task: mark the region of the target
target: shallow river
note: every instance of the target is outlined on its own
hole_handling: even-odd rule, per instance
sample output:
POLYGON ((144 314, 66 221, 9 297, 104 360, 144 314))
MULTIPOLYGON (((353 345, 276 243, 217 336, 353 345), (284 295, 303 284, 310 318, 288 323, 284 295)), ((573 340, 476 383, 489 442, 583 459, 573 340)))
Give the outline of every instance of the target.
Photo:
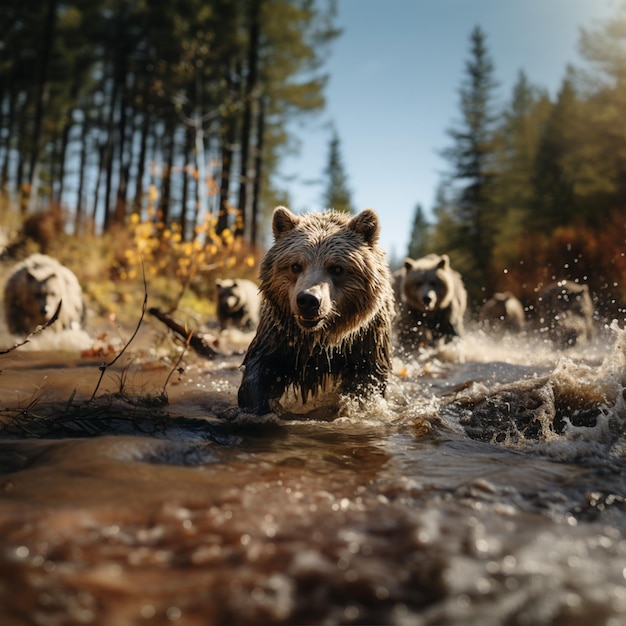
POLYGON ((188 353, 179 365, 131 348, 99 381, 101 360, 21 349, 0 357, 0 537, 0 625, 175 624, 185 625, 294 624, 501 625, 618 626, 626 623, 626 365, 626 334, 606 328, 591 347, 558 352, 532 337, 493 340, 477 331, 445 352, 410 361, 396 360, 387 398, 364 409, 344 405, 334 420, 286 420, 280 425, 254 428, 234 426, 220 416, 236 402, 241 356, 205 360, 188 353))

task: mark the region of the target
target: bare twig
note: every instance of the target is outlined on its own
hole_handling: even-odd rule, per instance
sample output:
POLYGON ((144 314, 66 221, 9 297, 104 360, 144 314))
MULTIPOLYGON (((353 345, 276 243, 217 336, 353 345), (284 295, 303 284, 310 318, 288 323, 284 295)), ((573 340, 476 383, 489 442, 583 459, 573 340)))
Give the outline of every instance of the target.
POLYGON ((185 342, 184 347, 179 357, 167 376, 163 386, 162 396, 166 396, 167 392, 166 391, 167 386, 174 372, 178 370, 181 362, 188 349, 190 345, 191 338, 193 333, 190 331, 185 342))
POLYGON ((144 296, 141 315, 135 329, 130 338, 113 360, 108 363, 104 364, 99 367, 101 374, 89 401, 93 400, 99 388, 107 369, 114 365, 124 353, 135 338, 138 332, 144 318, 146 312, 148 295, 147 290, 147 285, 145 275, 145 269, 142 264, 144 290, 144 296))

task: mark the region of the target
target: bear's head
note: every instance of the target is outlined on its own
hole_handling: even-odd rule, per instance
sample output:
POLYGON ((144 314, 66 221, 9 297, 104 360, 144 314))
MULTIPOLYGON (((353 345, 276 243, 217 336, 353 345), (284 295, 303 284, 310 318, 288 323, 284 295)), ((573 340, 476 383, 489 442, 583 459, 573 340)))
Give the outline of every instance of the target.
POLYGON ((415 260, 407 258, 404 263, 403 295, 410 307, 425 312, 430 312, 443 309, 450 305, 452 297, 452 278, 449 257, 445 255, 430 254, 422 258, 415 260))
POLYGON ((57 311, 63 297, 63 287, 61 279, 54 271, 52 274, 48 268, 48 272, 42 272, 40 268, 35 268, 35 270, 31 269, 27 272, 28 296, 24 298, 24 304, 29 311, 31 319, 38 324, 44 324, 50 320, 57 311))
POLYGON ((391 296, 389 291, 390 279, 385 254, 378 245, 379 223, 376 213, 369 208, 354 216, 334 211, 297 216, 284 207, 277 207, 273 215, 274 242, 261 263, 260 276, 260 289, 275 323, 280 325, 290 332, 314 336, 328 345, 339 344, 372 320, 389 302, 391 296))
POLYGON ((236 279, 216 279, 217 299, 218 309, 225 314, 236 312, 244 306, 244 303, 241 296, 241 289, 236 279))

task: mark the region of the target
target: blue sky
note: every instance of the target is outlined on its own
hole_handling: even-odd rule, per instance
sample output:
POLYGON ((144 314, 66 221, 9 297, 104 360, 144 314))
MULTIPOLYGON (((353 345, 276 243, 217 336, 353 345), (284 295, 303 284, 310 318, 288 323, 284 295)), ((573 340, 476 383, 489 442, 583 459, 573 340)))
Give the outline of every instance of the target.
POLYGON ((470 57, 470 33, 477 24, 483 30, 499 87, 494 94, 496 103, 508 102, 519 71, 523 69, 531 83, 547 89, 553 98, 558 91, 568 64, 585 65, 578 51, 580 28, 593 29, 617 14, 621 0, 338 0, 338 24, 345 31, 333 44, 326 68, 330 76, 326 91, 327 105, 324 112, 292 127, 300 143, 298 153, 284 158, 281 172, 286 178, 278 183, 289 192, 291 209, 296 212, 321 211, 322 179, 333 124, 339 136, 342 157, 356 210, 373 207, 381 218, 382 229, 381 242, 391 256, 402 259, 406 254, 415 208, 418 202, 429 215, 441 173, 449 168, 439 152, 451 144, 446 131, 460 121, 458 92, 464 78, 465 63, 470 57))

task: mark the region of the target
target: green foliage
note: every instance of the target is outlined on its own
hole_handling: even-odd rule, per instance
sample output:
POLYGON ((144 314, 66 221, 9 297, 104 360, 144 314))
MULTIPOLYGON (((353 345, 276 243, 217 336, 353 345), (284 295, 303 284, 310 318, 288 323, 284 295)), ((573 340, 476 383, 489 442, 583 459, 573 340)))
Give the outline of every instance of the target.
POLYGON ((329 146, 329 153, 328 162, 324 172, 326 179, 326 188, 323 195, 322 203, 325 208, 332 208, 338 211, 354 214, 355 212, 351 199, 351 194, 348 187, 347 178, 341 155, 340 142, 337 132, 334 130, 329 146))
POLYGON ((336 37, 334 0, 183 0, 179 2, 153 1, 72 0, 68 2, 27 3, 8 0, 3 7, 4 24, 0 54, 0 105, 5 113, 0 120, 0 183, 5 193, 21 198, 23 212, 55 203, 63 204, 67 219, 76 232, 87 233, 121 227, 134 212, 147 210, 149 184, 158 186, 160 218, 169 225, 180 224, 182 237, 189 240, 207 212, 222 210, 225 221, 220 228, 230 228, 237 218, 249 242, 255 238, 257 225, 279 195, 272 182, 289 137, 286 130, 290 118, 320 109, 324 104, 323 91, 327 80, 321 69, 328 44, 336 37), (241 172, 231 173, 232 161, 223 158, 210 160, 214 150, 231 151, 237 145, 241 172), (217 181, 225 181, 211 203, 205 190, 217 181), (230 207, 237 207, 239 215, 230 214, 230 207))
POLYGON ((451 165, 450 181, 456 197, 453 209, 448 215, 452 222, 449 230, 454 248, 458 249, 458 257, 465 258, 464 277, 470 288, 477 288, 481 285, 491 287, 490 271, 493 247, 495 219, 492 195, 495 172, 496 150, 494 129, 497 117, 494 112, 493 93, 496 86, 494 78, 494 66, 487 49, 484 32, 477 26, 471 33, 471 54, 466 66, 465 78, 460 91, 461 127, 450 129, 449 134, 453 141, 452 146, 442 152, 451 165))
POLYGON ((422 206, 418 204, 415 210, 411 234, 408 249, 408 256, 413 259, 417 259, 427 254, 427 249, 429 237, 430 226, 426 219, 422 206))
POLYGON ((472 301, 480 302, 486 292, 510 289, 528 303, 534 302, 538 288, 553 280, 570 279, 588 283, 597 300, 598 309, 607 316, 626 311, 625 249, 626 245, 626 127, 622 121, 626 104, 626 9, 623 5, 618 14, 595 31, 582 31, 580 50, 589 68, 568 68, 555 101, 541 88, 533 86, 521 71, 510 98, 500 112, 494 112, 490 94, 495 84, 482 33, 476 28, 471 35, 471 53, 461 91, 462 126, 450 132, 454 144, 444 152, 451 166, 443 177, 432 212, 435 218, 427 247, 429 251, 448 252, 455 267, 463 274, 472 301))

